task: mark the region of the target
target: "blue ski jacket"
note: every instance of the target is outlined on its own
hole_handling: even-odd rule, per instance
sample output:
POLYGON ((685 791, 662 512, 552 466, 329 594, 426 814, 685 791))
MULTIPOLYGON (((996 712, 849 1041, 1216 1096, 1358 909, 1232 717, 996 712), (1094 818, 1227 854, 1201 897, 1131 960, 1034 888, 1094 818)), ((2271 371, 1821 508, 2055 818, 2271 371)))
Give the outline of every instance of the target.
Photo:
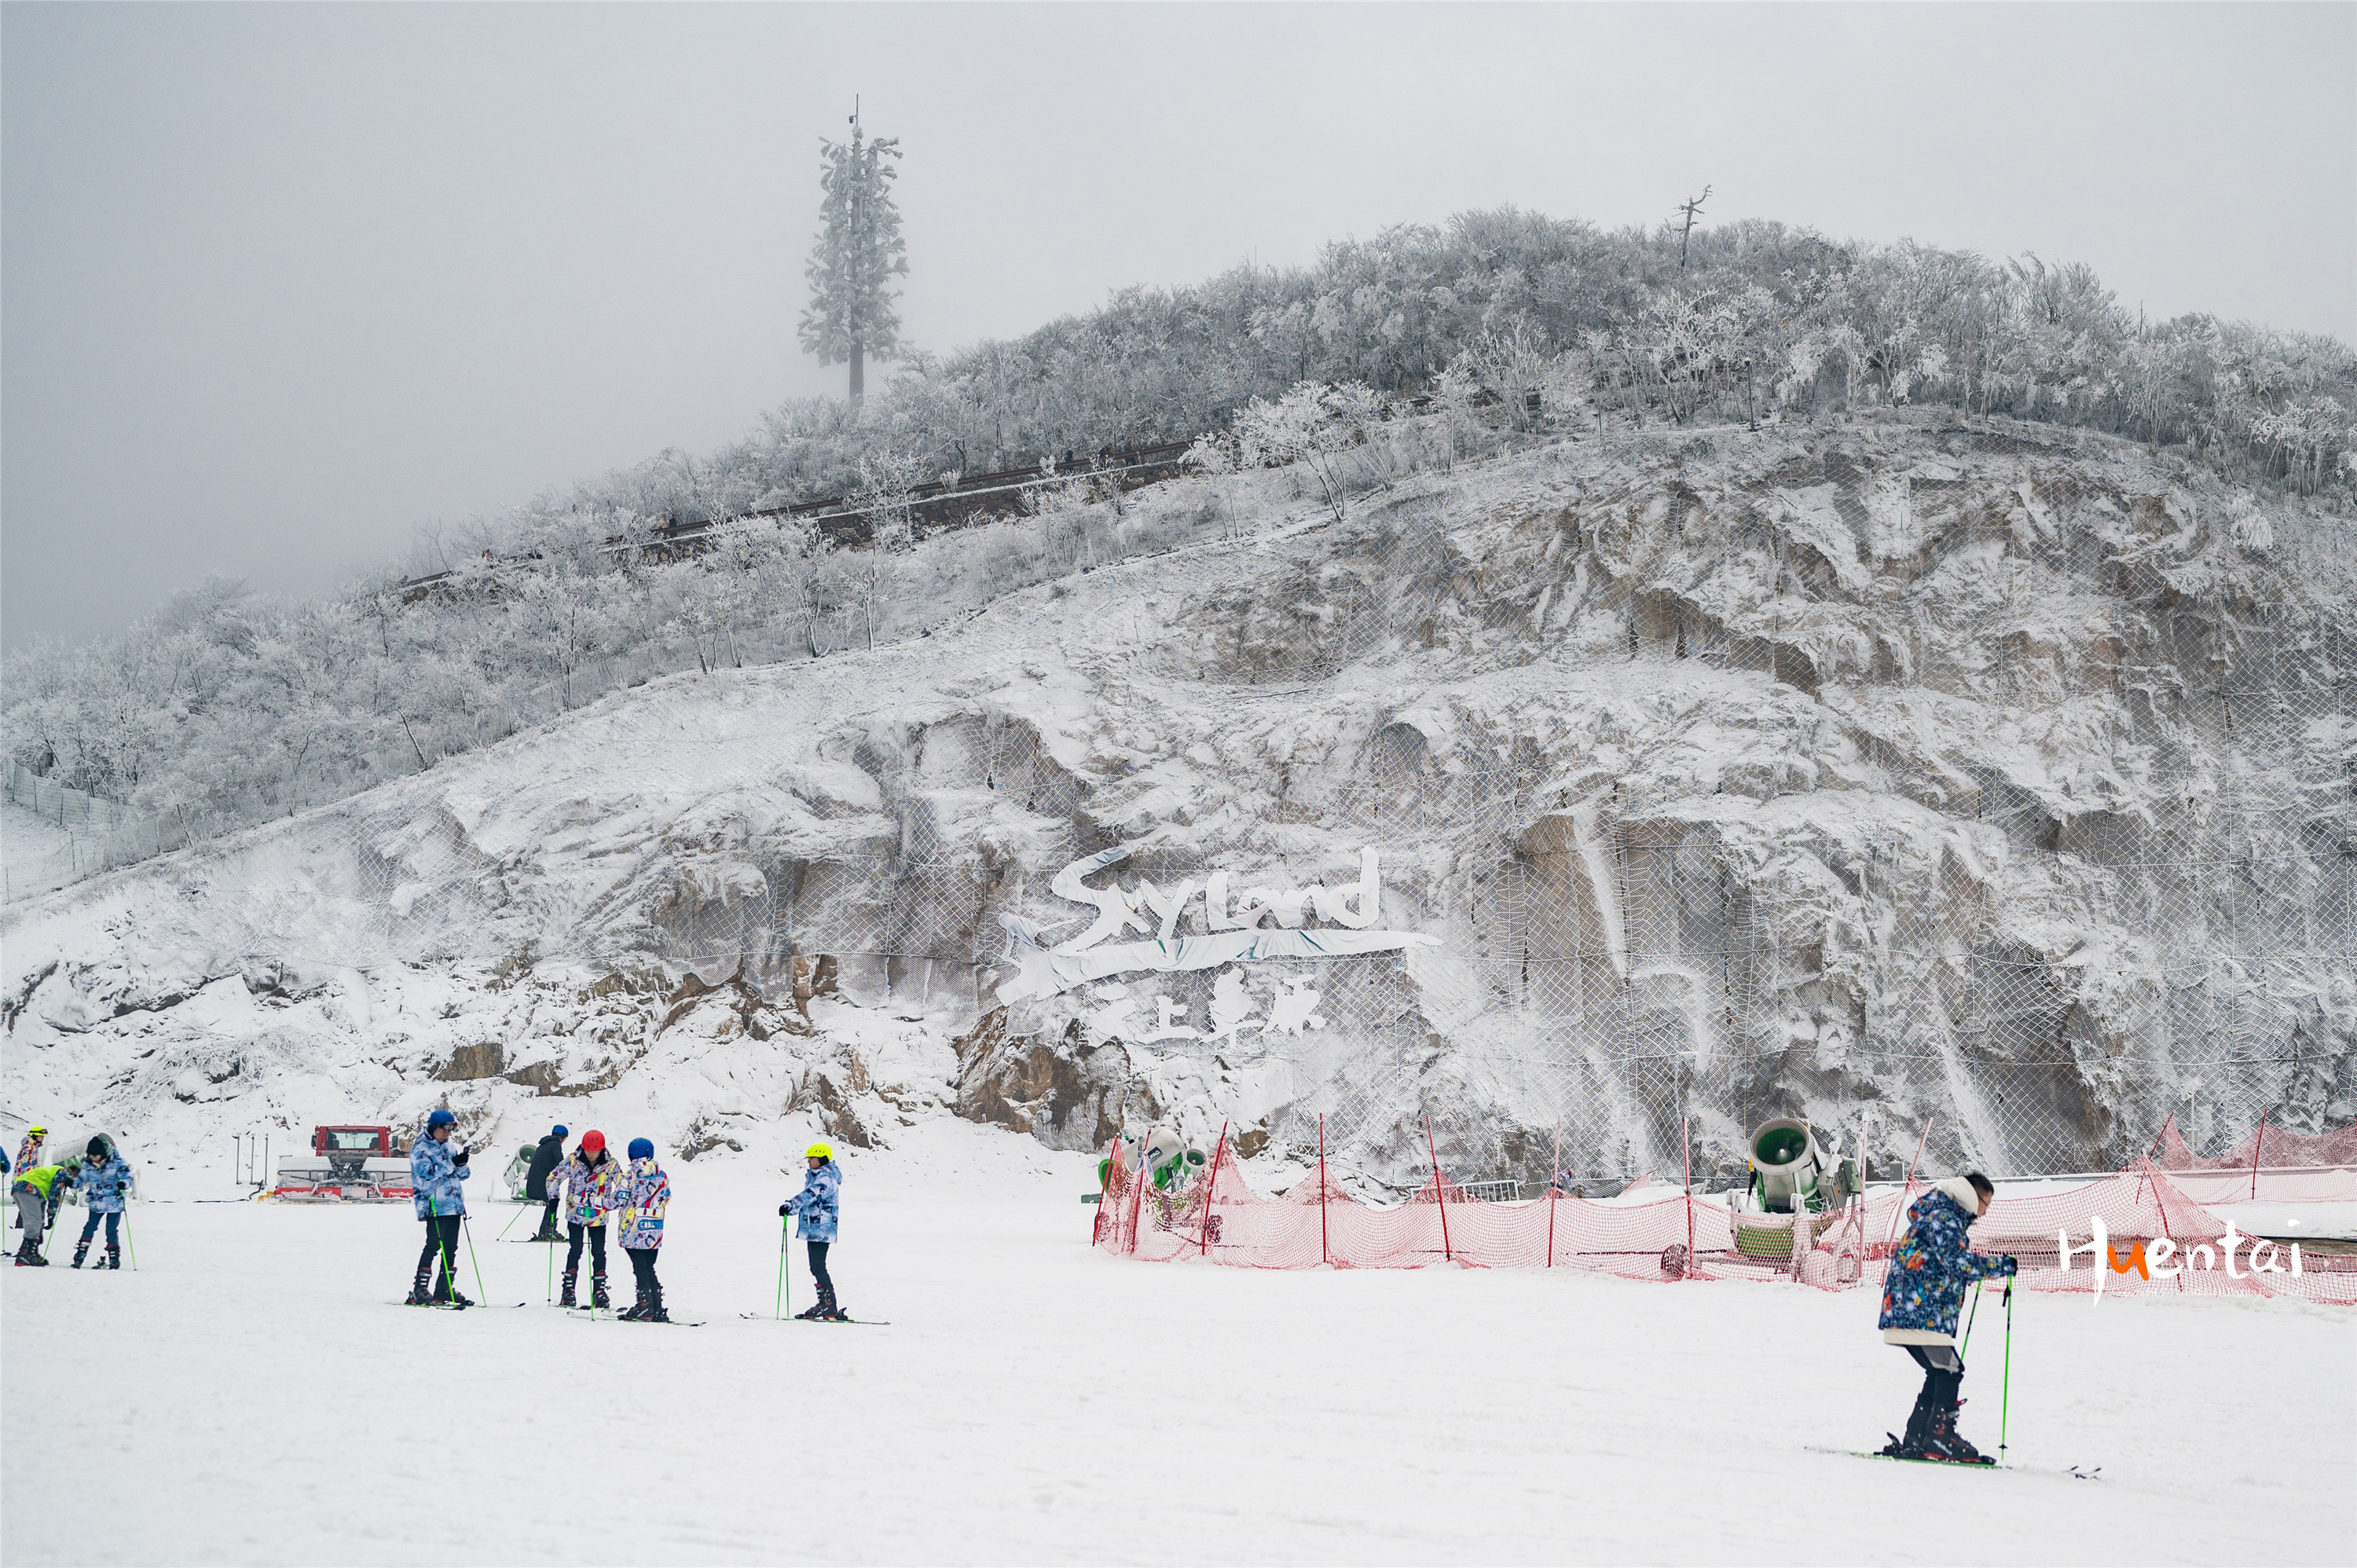
POLYGON ((94 1213, 120 1213, 124 1209, 125 1195, 132 1182, 132 1169, 118 1152, 111 1155, 104 1162, 97 1164, 84 1163, 74 1184, 82 1195, 86 1207, 94 1213))
POLYGON ((471 1173, 468 1167, 456 1165, 448 1144, 421 1131, 413 1144, 410 1157, 414 1203, 416 1218, 463 1216, 467 1211, 461 1185, 471 1173))
POLYGON ((800 1219, 799 1239, 830 1243, 836 1240, 841 1178, 839 1167, 831 1160, 806 1173, 804 1188, 787 1202, 786 1207, 800 1219))

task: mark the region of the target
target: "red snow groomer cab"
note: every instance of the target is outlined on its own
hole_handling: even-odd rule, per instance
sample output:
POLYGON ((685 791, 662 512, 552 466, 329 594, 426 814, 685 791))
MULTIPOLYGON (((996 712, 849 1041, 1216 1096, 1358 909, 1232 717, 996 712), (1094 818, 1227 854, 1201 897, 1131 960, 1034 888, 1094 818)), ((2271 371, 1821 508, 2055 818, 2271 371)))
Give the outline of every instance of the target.
POLYGON ((316 1126, 311 1153, 281 1157, 271 1196, 275 1200, 304 1202, 388 1202, 410 1200, 413 1194, 408 1159, 396 1152, 390 1126, 316 1126))

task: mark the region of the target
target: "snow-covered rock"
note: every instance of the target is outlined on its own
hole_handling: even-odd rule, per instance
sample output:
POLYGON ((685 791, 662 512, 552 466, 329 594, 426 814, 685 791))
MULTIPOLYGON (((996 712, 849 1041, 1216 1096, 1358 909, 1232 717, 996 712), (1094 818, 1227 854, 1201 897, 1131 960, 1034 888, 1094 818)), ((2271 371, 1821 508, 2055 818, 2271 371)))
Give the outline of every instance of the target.
POLYGON ((16 906, 5 915, 9 1104, 195 1141, 224 1126, 417 1115, 447 1100, 482 1140, 518 1141, 570 1096, 626 1108, 683 1151, 750 1147, 741 1129, 804 1122, 856 1145, 942 1107, 1078 1148, 1156 1114, 1278 1164, 1329 1154, 1383 1182, 1415 1182, 1431 1134, 1457 1176, 1578 1171, 1726 1170, 1756 1121, 1803 1114, 1884 1167, 1905 1164, 1930 1119, 1930 1160, 2012 1172, 2108 1166, 2140 1151, 2171 1111, 2196 1144, 2357 1115, 2357 559, 2348 525, 2169 470, 2131 446, 2039 429, 1892 418, 1857 425, 1684 433, 1603 450, 1592 438, 1361 495, 1344 521, 1302 509, 1283 472, 1225 480, 1244 536, 1068 576, 929 637, 806 662, 662 679, 368 794, 16 906), (1305 891, 1342 888, 1379 852, 1382 928, 1414 936, 1404 950, 1115 975, 1001 1009, 1013 924, 1053 947, 1092 914, 1049 887, 1069 862, 1118 844, 1133 854, 1088 885, 1135 889, 1142 940, 1206 935, 1204 884, 1302 893, 1301 929, 1340 929, 1305 891))

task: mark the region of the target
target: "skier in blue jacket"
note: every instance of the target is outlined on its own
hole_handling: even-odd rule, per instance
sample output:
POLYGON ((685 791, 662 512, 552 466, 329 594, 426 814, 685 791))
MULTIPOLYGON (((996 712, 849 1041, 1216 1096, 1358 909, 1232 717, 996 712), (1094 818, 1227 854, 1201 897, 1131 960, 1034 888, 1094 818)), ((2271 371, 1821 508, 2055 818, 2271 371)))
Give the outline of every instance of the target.
POLYGON ((70 1266, 81 1269, 102 1219, 105 1228, 105 1261, 100 1267, 120 1270, 120 1229, 132 1175, 129 1165, 103 1136, 92 1136, 86 1147, 86 1157, 74 1184, 81 1194, 89 1211, 70 1266))
POLYGON ((413 1196, 416 1215, 427 1227, 425 1241, 418 1258, 413 1288, 405 1305, 419 1305, 447 1304, 463 1307, 474 1305, 455 1289, 452 1269, 465 1208, 462 1183, 468 1177, 468 1150, 452 1154, 447 1144, 455 1130, 456 1116, 445 1108, 430 1112, 425 1133, 414 1141, 410 1154, 413 1196), (442 1264, 438 1283, 429 1296, 428 1279, 437 1255, 442 1264))
POLYGON ((826 1262, 830 1247, 836 1239, 841 1174, 832 1158, 831 1145, 816 1142, 806 1150, 806 1176, 803 1189, 780 1207, 780 1216, 798 1215, 811 1272, 818 1292, 818 1302, 796 1316, 809 1320, 847 1321, 847 1316, 838 1305, 826 1262))
POLYGON ((1992 1464, 1955 1430, 1964 1368, 1954 1339, 1966 1283, 1975 1280, 2016 1275, 2016 1258, 1971 1252, 1967 1234, 1972 1222, 1986 1213, 1995 1189, 1986 1177, 1976 1172, 1940 1183, 1910 1208, 1910 1227, 1889 1265, 1878 1325, 1886 1341, 1904 1348, 1926 1374, 1904 1436, 1893 1434, 1882 1454, 1889 1457, 1992 1464))

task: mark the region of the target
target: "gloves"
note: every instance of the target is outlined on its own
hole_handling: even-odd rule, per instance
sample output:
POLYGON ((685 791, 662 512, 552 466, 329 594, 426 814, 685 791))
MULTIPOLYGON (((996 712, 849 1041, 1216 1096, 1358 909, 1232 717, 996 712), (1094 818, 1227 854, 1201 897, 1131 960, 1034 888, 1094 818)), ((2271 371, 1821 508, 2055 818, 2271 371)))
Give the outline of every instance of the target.
POLYGON ((463 1151, 453 1157, 452 1164, 457 1166, 468 1166, 471 1151, 463 1151))
POLYGON ((781 1218, 789 1217, 792 1212, 792 1207, 791 1203, 781 1203, 779 1208, 778 1212, 781 1218))
POLYGON ((2000 1273, 2002 1276, 2011 1278, 2018 1273, 2018 1262, 2016 1257, 2008 1254, 2004 1256, 2001 1261, 2000 1273))

